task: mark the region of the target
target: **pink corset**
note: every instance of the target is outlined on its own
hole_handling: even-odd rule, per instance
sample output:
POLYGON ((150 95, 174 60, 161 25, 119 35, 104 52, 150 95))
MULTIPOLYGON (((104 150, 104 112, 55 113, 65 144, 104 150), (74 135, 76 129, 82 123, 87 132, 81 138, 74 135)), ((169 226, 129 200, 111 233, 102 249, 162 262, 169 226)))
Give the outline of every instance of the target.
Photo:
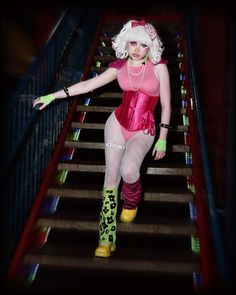
POLYGON ((129 131, 147 130, 147 134, 154 135, 155 131, 155 127, 154 112, 156 106, 159 98, 158 96, 150 96, 140 91, 124 91, 122 100, 122 104, 115 110, 115 115, 117 119, 122 126, 129 131))

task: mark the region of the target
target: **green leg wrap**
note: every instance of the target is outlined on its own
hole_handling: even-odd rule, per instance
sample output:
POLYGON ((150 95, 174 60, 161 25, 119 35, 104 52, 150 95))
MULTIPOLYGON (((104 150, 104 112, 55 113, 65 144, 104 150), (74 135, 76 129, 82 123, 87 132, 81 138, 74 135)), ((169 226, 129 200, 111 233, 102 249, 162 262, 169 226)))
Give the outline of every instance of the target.
POLYGON ((116 230, 117 226, 116 221, 117 211, 118 193, 118 189, 116 188, 110 188, 104 187, 103 190, 102 204, 102 208, 100 212, 99 233, 99 244, 115 244, 116 242, 116 230))

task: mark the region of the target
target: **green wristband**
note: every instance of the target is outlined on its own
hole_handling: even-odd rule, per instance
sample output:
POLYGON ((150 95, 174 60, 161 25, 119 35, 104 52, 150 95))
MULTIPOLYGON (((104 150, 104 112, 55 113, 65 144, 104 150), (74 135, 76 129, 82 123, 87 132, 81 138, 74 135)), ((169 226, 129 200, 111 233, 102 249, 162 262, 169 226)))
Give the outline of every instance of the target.
POLYGON ((52 102, 54 99, 53 95, 52 94, 48 94, 50 95, 42 96, 40 98, 40 102, 44 104, 48 104, 52 102))
POLYGON ((166 151, 166 140, 164 140, 158 139, 158 140, 155 145, 155 149, 157 149, 159 151, 166 151))

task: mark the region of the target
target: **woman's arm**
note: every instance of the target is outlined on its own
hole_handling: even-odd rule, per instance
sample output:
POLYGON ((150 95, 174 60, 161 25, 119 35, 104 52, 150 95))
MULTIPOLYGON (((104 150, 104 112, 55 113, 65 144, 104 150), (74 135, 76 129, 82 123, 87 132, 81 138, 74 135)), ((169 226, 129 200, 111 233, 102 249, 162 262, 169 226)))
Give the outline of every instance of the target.
MULTIPOLYGON (((169 125, 171 116, 171 99, 170 80, 169 73, 166 64, 157 64, 159 65, 155 66, 155 71, 159 79, 160 83, 160 94, 161 112, 160 123, 163 123, 169 125)), ((160 127, 160 131, 158 141, 153 150, 153 153, 154 159, 159 159, 165 156, 166 146, 166 141, 168 132, 168 128, 162 127, 160 127)))
MULTIPOLYGON (((92 78, 75 84, 69 87, 68 86, 69 95, 72 96, 87 93, 107 84, 116 79, 117 74, 117 70, 113 68, 108 68, 108 69, 99 75, 92 78)), ((55 98, 61 98, 65 97, 65 93, 63 94, 64 91, 60 91, 54 93, 55 98), (61 97, 61 93, 63 96, 61 97)))
MULTIPOLYGON (((68 87, 68 94, 71 96, 87 93, 107 84, 111 82, 116 79, 117 75, 117 69, 110 67, 108 69, 99 75, 87 80, 79 82, 68 87)), ((37 98, 33 103, 33 107, 34 106, 40 102, 43 105, 38 109, 41 110, 45 107, 52 101, 55 99, 59 99, 64 98, 67 96, 64 90, 60 90, 58 91, 42 97, 37 98), (44 98, 45 96, 46 100, 44 101, 43 97, 44 98)))
MULTIPOLYGON (((160 96, 161 110, 161 114, 160 123, 163 123, 168 125, 170 124, 171 112, 171 98, 170 81, 168 69, 166 65, 167 64, 161 64, 157 66, 157 72, 160 82, 160 96)), ((159 138, 163 140, 166 140, 168 132, 168 129, 166 128, 161 127, 160 129, 160 133, 159 138)))

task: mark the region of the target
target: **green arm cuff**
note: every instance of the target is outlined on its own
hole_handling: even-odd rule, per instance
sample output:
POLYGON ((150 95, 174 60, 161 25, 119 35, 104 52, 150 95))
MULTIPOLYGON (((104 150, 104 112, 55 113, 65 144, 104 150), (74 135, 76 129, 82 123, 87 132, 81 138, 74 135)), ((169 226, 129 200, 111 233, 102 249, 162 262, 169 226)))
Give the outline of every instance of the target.
POLYGON ((159 151, 166 151, 166 140, 164 140, 158 139, 158 140, 155 145, 155 149, 159 151))
POLYGON ((54 99, 53 95, 51 94, 49 94, 45 96, 41 96, 40 98, 40 102, 44 104, 48 104, 52 102, 54 99))

